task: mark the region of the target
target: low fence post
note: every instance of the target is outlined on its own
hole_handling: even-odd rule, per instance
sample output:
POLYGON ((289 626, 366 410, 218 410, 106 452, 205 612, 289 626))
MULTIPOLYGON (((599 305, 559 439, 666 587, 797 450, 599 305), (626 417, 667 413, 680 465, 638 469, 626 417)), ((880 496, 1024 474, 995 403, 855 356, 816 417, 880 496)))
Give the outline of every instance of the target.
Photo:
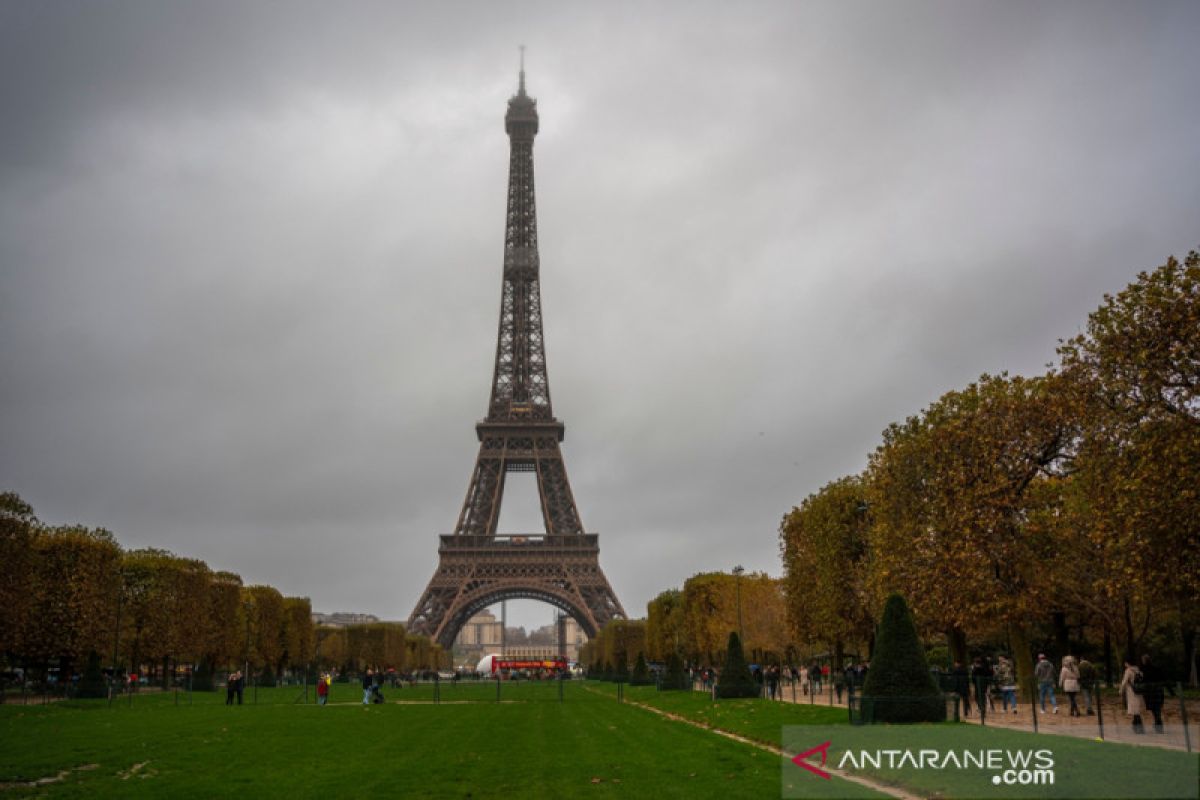
POLYGON ((1183 728, 1186 749, 1188 753, 1192 752, 1189 727, 1187 715, 1186 704, 1182 683, 1180 681, 1177 685, 1177 692, 1180 702, 1181 720, 1183 728))
POLYGON ((497 675, 496 680, 496 702, 499 703, 501 702, 501 680, 499 675, 497 675))
POLYGON ((1033 725, 1033 732, 1038 734, 1038 716, 1037 693, 1036 691, 1031 697, 1031 714, 1033 725))
POLYGON ((1102 697, 1099 692, 1097 683, 1093 682, 1091 689, 1092 697, 1097 718, 1099 733, 1099 737, 1103 742, 1104 738, 1104 725, 1102 707, 1102 697))

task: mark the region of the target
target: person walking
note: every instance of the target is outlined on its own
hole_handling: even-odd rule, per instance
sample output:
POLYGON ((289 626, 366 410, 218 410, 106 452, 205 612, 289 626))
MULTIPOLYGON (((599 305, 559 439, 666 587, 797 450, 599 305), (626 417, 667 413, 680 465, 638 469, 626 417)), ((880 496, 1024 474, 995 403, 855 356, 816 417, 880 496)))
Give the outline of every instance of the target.
POLYGON ((773 665, 768 668, 767 674, 768 692, 771 700, 775 700, 778 692, 779 682, 779 670, 778 666, 773 665))
POLYGON ((318 705, 322 706, 326 705, 330 686, 328 674, 321 674, 319 678, 316 690, 317 694, 318 705))
POLYGON ((226 705, 233 705, 236 689, 236 678, 239 673, 235 671, 228 676, 226 687, 227 691, 226 698, 226 705))
POLYGON ((374 683, 373 678, 373 670, 368 668, 362 676, 361 684, 363 691, 362 705, 369 705, 371 698, 374 683))
POLYGON ((996 679, 1002 695, 1003 710, 1007 713, 1010 707, 1013 714, 1018 713, 1018 706, 1016 696, 1016 683, 1014 665, 1006 656, 1000 656, 996 670, 996 679))
POLYGON ((1135 734, 1144 734, 1145 732, 1142 716, 1146 709, 1142 694, 1144 683, 1140 669, 1128 660, 1126 660, 1124 673, 1120 684, 1119 691, 1125 702, 1127 715, 1132 718, 1132 727, 1135 734))
POLYGON ((960 697, 963 710, 963 717, 970 716, 971 711, 970 690, 970 676, 967 670, 961 662, 955 661, 951 673, 951 677, 955 693, 960 697))
POLYGON ((1083 696, 1086 715, 1094 715, 1093 704, 1093 697, 1097 680, 1097 673, 1094 666, 1087 659, 1081 659, 1078 664, 1079 674, 1080 690, 1083 696))
POLYGON ((982 717, 985 713, 985 704, 987 704, 987 711, 994 711, 994 706, 990 692, 991 686, 994 676, 994 672, 989 662, 983 656, 977 656, 973 661, 970 673, 971 680, 975 693, 975 699, 977 710, 982 717))
POLYGON ((373 702, 380 704, 384 703, 384 697, 382 689, 383 679, 382 670, 376 672, 373 679, 371 691, 373 702))
POLYGON ((1073 717, 1081 716, 1076 698, 1080 688, 1080 673, 1073 656, 1069 655, 1064 657, 1059 677, 1059 685, 1067 695, 1070 704, 1069 715, 1073 717))
POLYGON ((1150 711, 1154 718, 1154 727, 1155 733, 1161 734, 1165 733, 1162 717, 1162 710, 1165 699, 1164 682, 1157 666, 1153 664, 1149 654, 1142 654, 1140 667, 1144 685, 1143 698, 1146 710, 1150 711))
POLYGON ((1035 678, 1038 684, 1041 713, 1046 713, 1046 699, 1049 695, 1054 714, 1058 713, 1057 701, 1054 693, 1055 673, 1053 663, 1046 658, 1045 654, 1039 653, 1037 663, 1035 667, 1035 678))

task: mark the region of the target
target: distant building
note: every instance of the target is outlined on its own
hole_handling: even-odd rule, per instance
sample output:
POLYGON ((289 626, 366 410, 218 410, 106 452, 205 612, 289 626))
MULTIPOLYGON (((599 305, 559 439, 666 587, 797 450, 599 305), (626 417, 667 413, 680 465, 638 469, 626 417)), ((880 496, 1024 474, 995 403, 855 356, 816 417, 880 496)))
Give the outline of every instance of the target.
POLYGON ((335 612, 330 614, 314 612, 310 615, 314 624, 336 627, 344 627, 355 624, 379 623, 380 619, 374 615, 354 612, 335 612))
POLYGON ((471 617, 463 626, 456 639, 453 648, 455 664, 476 664, 484 655, 500 652, 502 641, 501 623, 490 610, 485 609, 471 617))
MULTIPOLYGON (((491 611, 486 609, 468 619, 455 641, 453 651, 456 664, 474 665, 484 656, 495 653, 517 658, 547 658, 565 655, 571 661, 577 660, 580 647, 587 641, 587 637, 572 617, 561 615, 559 622, 534 630, 520 641, 514 641, 517 637, 513 635, 502 639, 502 624, 491 611), (560 628, 564 647, 560 651, 559 642, 560 628)), ((515 634, 522 629, 509 629, 515 634)))

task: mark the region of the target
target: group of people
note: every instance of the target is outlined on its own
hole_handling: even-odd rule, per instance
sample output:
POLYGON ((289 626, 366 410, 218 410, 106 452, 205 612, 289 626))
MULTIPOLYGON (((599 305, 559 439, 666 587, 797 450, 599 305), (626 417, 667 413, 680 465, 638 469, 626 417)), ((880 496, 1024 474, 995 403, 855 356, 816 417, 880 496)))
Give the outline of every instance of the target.
POLYGON ((245 681, 243 673, 239 670, 229 675, 226 685, 227 694, 226 697, 226 705, 233 705, 235 696, 238 705, 242 705, 245 681))
POLYGON ((1148 654, 1143 654, 1138 664, 1127 660, 1120 686, 1120 692, 1126 704, 1127 715, 1131 717, 1134 733, 1141 734, 1146 733, 1142 715, 1148 711, 1153 715, 1154 721, 1153 726, 1156 733, 1160 734, 1164 733, 1162 713, 1166 692, 1170 691, 1174 695, 1174 689, 1164 681, 1162 676, 1148 654))
MULTIPOLYGON (((1055 689, 1065 694, 1069 703, 1068 712, 1071 717, 1095 715, 1096 689, 1098 678, 1096 667, 1086 660, 1067 654, 1058 668, 1044 653, 1039 653, 1034 668, 1034 678, 1037 687, 1035 702, 1041 714, 1057 714, 1059 710, 1055 689)), ((999 692, 1003 713, 1018 713, 1017 691, 1017 670, 1011 659, 1000 655, 995 664, 981 656, 976 656, 969 669, 957 661, 949 675, 950 687, 960 698, 964 715, 971 716, 973 700, 977 713, 983 713, 985 703, 988 712, 996 713, 995 692, 999 692)), ((1170 690, 1149 655, 1143 655, 1137 663, 1126 662, 1119 693, 1136 733, 1146 733, 1142 715, 1148 712, 1154 716, 1154 731, 1163 733, 1162 712, 1166 691, 1170 690)))
MULTIPOLYGON (((969 668, 956 660, 949 675, 952 690, 960 697, 963 713, 967 717, 972 714, 972 700, 977 713, 995 712, 997 691, 1000 697, 1002 713, 1018 714, 1016 666, 1010 658, 1000 655, 994 664, 984 656, 975 656, 969 668)), ((1040 713, 1047 714, 1047 700, 1051 714, 1059 713, 1055 688, 1059 688, 1069 699, 1071 716, 1093 715, 1093 695, 1097 674, 1094 666, 1085 660, 1079 660, 1070 655, 1064 657, 1061 668, 1057 669, 1044 653, 1039 653, 1034 670, 1040 713), (1081 710, 1077 697, 1082 694, 1086 710, 1081 710)))
POLYGON ((367 705, 372 703, 381 704, 385 702, 383 692, 383 685, 384 675, 382 671, 367 669, 362 678, 363 697, 362 704, 367 705))
POLYGON ((760 695, 765 687, 769 699, 775 700, 780 694, 780 684, 781 678, 780 667, 777 665, 769 665, 765 667, 755 666, 752 671, 753 676, 760 689, 760 695))

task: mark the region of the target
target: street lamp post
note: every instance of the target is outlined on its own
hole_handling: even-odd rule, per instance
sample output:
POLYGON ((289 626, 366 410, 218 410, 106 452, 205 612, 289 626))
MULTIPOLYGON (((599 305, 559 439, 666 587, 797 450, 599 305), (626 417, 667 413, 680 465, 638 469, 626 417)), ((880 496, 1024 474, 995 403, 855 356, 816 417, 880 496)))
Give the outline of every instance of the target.
POLYGON ((738 623, 738 631, 743 649, 745 648, 744 635, 742 620, 742 614, 740 590, 740 579, 745 569, 739 564, 734 567, 732 571, 735 577, 735 581, 738 623))

